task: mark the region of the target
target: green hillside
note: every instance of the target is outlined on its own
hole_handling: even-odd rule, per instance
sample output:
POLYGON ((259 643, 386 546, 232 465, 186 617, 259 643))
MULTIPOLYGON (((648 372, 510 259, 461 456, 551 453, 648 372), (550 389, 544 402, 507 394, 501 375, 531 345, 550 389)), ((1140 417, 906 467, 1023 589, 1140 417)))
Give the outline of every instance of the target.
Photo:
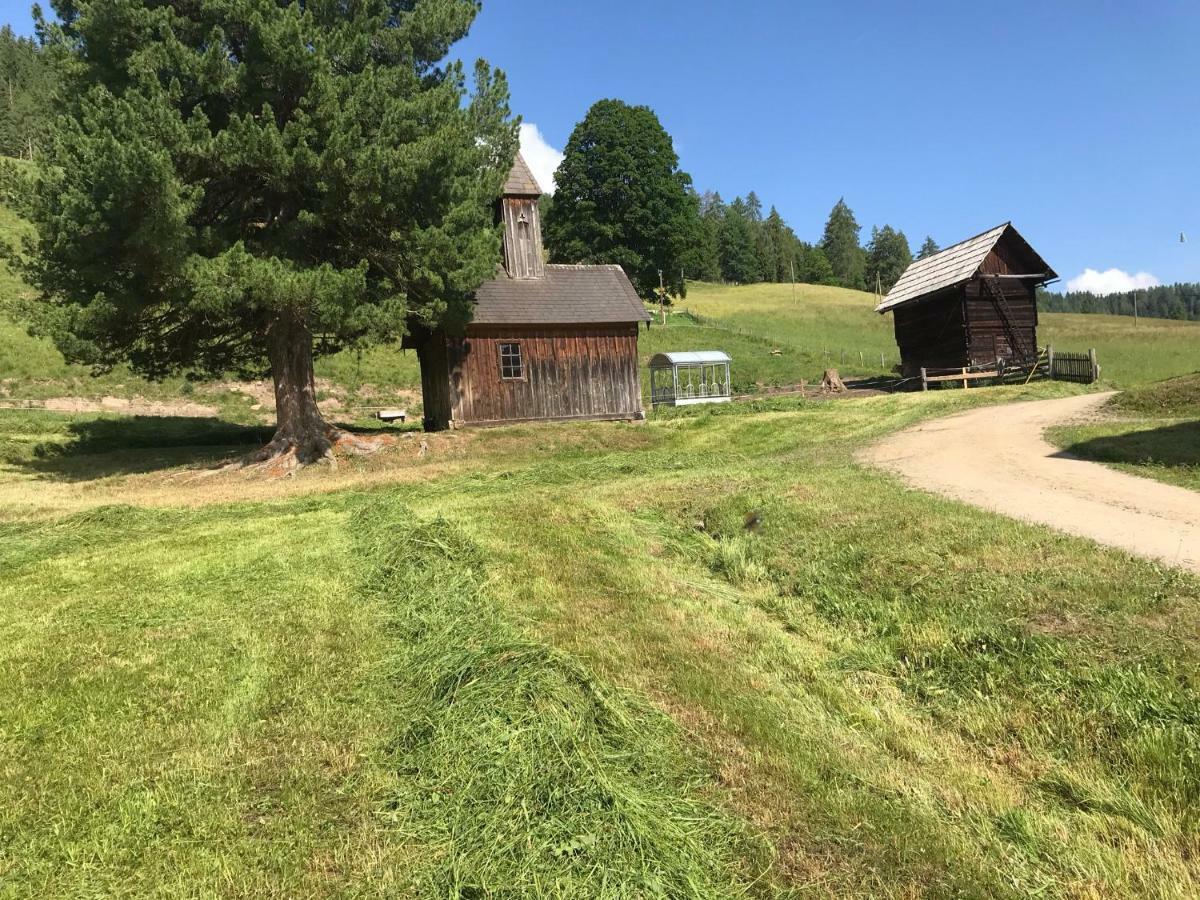
MULTIPOLYGON (((891 317, 875 314, 873 295, 831 287, 802 285, 793 290, 791 285, 758 285, 735 287, 697 283, 689 285, 688 297, 679 306, 703 318, 707 323, 766 340, 776 346, 807 354, 803 378, 819 377, 822 361, 837 366, 844 375, 880 375, 898 361, 891 317), (885 367, 879 367, 880 354, 884 354, 885 367)), ((1039 343, 1067 350, 1097 349, 1104 380, 1117 387, 1130 387, 1200 370, 1200 323, 1168 320, 1142 320, 1135 329, 1131 318, 1102 315, 1042 313, 1038 335, 1039 343)))

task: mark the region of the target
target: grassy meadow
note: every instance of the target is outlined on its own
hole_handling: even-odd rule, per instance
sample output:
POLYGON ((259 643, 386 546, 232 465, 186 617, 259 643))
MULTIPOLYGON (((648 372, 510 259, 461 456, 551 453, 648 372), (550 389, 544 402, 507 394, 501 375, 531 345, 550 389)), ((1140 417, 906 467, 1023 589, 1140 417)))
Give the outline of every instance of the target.
POLYGON ((1200 373, 1147 385, 1119 394, 1107 405, 1104 416, 1098 420, 1065 425, 1051 430, 1049 436, 1052 441, 1075 456, 1109 464, 1126 471, 1200 491, 1200 373))
POLYGON ((1200 584, 1193 576, 920 493, 854 463, 855 449, 895 428, 975 403, 1057 395, 1075 388, 1044 385, 823 402, 781 399, 659 415, 643 426, 605 423, 512 427, 431 438, 424 457, 409 442, 386 454, 276 481, 202 468, 262 438, 249 427, 173 420, 165 448, 146 440, 158 423, 32 411, 0 417, 0 571, 0 894, 47 897, 171 894, 287 897, 386 893, 409 897, 1192 896, 1200 889, 1200 650, 1194 619, 1200 584))

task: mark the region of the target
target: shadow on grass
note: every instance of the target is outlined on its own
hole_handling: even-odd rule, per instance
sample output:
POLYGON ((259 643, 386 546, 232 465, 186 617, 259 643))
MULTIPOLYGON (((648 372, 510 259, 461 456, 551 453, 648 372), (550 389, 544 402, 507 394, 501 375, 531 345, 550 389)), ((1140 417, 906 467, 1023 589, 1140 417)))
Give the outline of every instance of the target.
MULTIPOLYGON (((61 439, 47 441, 35 446, 29 459, 9 461, 44 478, 63 481, 84 481, 118 475, 141 474, 181 466, 204 466, 234 459, 268 442, 274 433, 274 426, 240 425, 212 418, 170 417, 131 417, 72 420, 61 432, 61 439)), ((364 435, 419 430, 419 423, 409 423, 403 426, 338 424, 341 429, 364 435)))
POLYGON ((1161 466, 1175 468, 1200 468, 1200 421, 1190 421, 1152 429, 1132 431, 1122 434, 1101 436, 1079 441, 1062 449, 1064 455, 1102 462, 1161 466))
POLYGON ((32 458, 20 464, 46 478, 68 481, 82 481, 116 475, 145 473, 176 466, 206 464, 243 454, 269 440, 273 432, 271 427, 239 425, 211 418, 159 417, 77 419, 65 427, 65 440, 47 443, 36 447, 32 458))

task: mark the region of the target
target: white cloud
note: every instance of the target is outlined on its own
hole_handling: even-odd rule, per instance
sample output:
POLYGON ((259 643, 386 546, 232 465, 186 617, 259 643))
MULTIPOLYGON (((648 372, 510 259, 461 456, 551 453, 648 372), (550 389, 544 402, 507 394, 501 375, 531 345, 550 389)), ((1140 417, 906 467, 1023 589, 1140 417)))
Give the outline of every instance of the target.
POLYGON ((1116 293, 1155 287, 1161 284, 1160 280, 1152 274, 1143 271, 1132 275, 1120 269, 1112 268, 1101 272, 1087 267, 1080 275, 1068 281, 1067 290, 1073 292, 1090 292, 1101 296, 1116 293))
POLYGON ((536 125, 531 123, 521 123, 519 131, 519 139, 521 152, 543 191, 552 194, 555 189, 555 173, 563 159, 563 154, 547 142, 536 125))

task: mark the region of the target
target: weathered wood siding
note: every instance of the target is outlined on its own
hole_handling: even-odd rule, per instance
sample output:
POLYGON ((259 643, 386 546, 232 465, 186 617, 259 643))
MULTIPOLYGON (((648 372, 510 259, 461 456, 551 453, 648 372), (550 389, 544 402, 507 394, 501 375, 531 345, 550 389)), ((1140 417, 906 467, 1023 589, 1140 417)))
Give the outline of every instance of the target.
POLYGON ((894 324, 897 343, 900 351, 903 375, 910 376, 917 374, 920 368, 952 368, 966 365, 966 340, 962 290, 956 288, 932 295, 926 300, 897 307, 894 312, 894 324))
POLYGON ((465 341, 449 341, 450 396, 454 424, 476 424, 541 419, 634 418, 643 415, 637 349, 637 324, 613 326, 470 327, 465 341), (520 343, 524 374, 520 380, 503 380, 500 370, 500 343, 520 343))
POLYGON ((525 198, 505 197, 501 202, 501 215, 504 231, 505 268, 510 277, 520 279, 541 277, 546 273, 542 256, 542 242, 538 198, 525 198))
MULTIPOLYGON (((1002 311, 987 285, 977 278, 965 285, 965 314, 968 357, 971 365, 990 365, 998 359, 1014 362, 1022 362, 1036 357, 1037 340, 1036 331, 1038 322, 1035 287, 1031 282, 1006 279, 992 281, 993 287, 1004 295, 1007 310, 1002 311)), ((985 275, 1032 274, 1028 261, 1021 258, 1002 240, 982 263, 981 270, 985 275)))

